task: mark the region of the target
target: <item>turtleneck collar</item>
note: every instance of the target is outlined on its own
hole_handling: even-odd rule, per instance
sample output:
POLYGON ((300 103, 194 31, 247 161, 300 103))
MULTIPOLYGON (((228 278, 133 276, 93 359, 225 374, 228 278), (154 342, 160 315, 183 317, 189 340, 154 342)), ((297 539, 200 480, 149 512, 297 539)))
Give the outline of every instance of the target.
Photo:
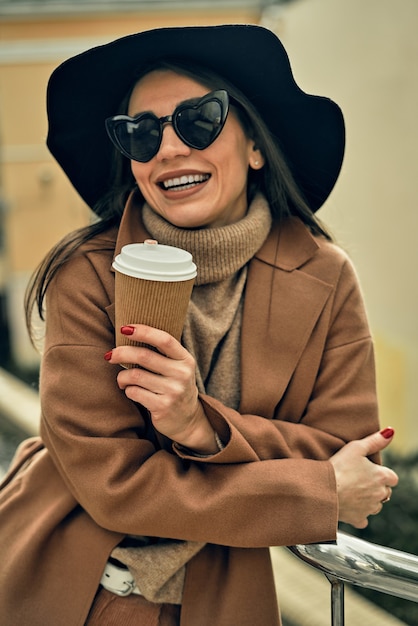
POLYGON ((234 274, 244 267, 261 247, 266 239, 271 228, 272 218, 268 204, 263 195, 259 194, 253 200, 245 217, 236 223, 220 227, 196 229, 191 230, 179 228, 171 224, 145 204, 143 208, 142 217, 144 225, 150 235, 162 244, 178 247, 186 250, 191 253, 198 269, 198 273, 195 284, 200 285, 218 282, 234 274))

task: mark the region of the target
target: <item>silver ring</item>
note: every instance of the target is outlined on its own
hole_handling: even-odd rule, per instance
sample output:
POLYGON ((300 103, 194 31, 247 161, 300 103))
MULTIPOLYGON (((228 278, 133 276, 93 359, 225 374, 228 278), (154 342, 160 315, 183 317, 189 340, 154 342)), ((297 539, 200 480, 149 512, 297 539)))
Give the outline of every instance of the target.
POLYGON ((388 496, 380 502, 383 504, 384 504, 390 501, 391 497, 391 491, 392 491, 390 487, 387 487, 388 491, 388 496))

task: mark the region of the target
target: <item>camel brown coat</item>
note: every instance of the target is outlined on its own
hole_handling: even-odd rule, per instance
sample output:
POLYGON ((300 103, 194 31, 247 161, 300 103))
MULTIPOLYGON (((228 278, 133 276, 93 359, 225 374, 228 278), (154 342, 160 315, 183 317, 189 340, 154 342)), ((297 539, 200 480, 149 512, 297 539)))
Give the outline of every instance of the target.
POLYGON ((0 492, 0 590, 1 626, 83 626, 109 554, 127 533, 208 542, 187 566, 180 626, 276 626, 280 623, 268 546, 335 540, 338 518, 335 476, 328 458, 348 440, 365 436, 378 428, 372 343, 356 275, 346 255, 334 245, 311 235, 296 218, 273 228, 265 244, 249 265, 242 326, 241 377, 242 395, 239 413, 226 407, 212 397, 200 397, 207 417, 226 443, 224 450, 206 459, 183 456, 171 448, 171 442, 154 431, 147 415, 118 389, 116 382, 118 367, 106 363, 102 355, 114 345, 114 277, 110 263, 122 245, 148 237, 133 207, 128 205, 119 231, 111 230, 90 241, 59 271, 48 292, 46 342, 41 371, 42 443, 36 439, 26 444, 30 460, 0 492))

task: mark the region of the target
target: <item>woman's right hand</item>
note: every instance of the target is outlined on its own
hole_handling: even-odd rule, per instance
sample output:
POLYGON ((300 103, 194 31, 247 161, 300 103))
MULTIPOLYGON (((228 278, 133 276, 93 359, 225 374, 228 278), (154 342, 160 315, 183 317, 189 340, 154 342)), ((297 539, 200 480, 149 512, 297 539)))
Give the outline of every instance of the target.
POLYGON ((368 436, 362 439, 350 442, 329 459, 334 469, 336 478, 339 507, 339 521, 347 523, 357 528, 365 528, 368 524, 368 516, 378 514, 390 497, 392 488, 398 484, 398 478, 395 472, 388 468, 371 462, 367 457, 383 450, 392 441, 394 432, 390 427, 368 436))

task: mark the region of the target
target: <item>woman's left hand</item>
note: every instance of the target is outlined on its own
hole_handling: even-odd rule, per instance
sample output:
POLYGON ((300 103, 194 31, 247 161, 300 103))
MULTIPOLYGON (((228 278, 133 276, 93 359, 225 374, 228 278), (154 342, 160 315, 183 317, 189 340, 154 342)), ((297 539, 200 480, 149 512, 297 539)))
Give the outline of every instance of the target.
POLYGON ((106 360, 113 364, 129 363, 138 367, 121 370, 116 377, 119 388, 123 390, 128 398, 144 406, 150 413, 154 427, 161 433, 180 444, 198 452, 210 454, 218 450, 214 436, 214 432, 200 405, 196 383, 196 364, 193 357, 176 339, 166 332, 144 325, 134 324, 122 329, 132 340, 146 344, 156 348, 158 352, 143 346, 120 346, 105 355, 106 360))

